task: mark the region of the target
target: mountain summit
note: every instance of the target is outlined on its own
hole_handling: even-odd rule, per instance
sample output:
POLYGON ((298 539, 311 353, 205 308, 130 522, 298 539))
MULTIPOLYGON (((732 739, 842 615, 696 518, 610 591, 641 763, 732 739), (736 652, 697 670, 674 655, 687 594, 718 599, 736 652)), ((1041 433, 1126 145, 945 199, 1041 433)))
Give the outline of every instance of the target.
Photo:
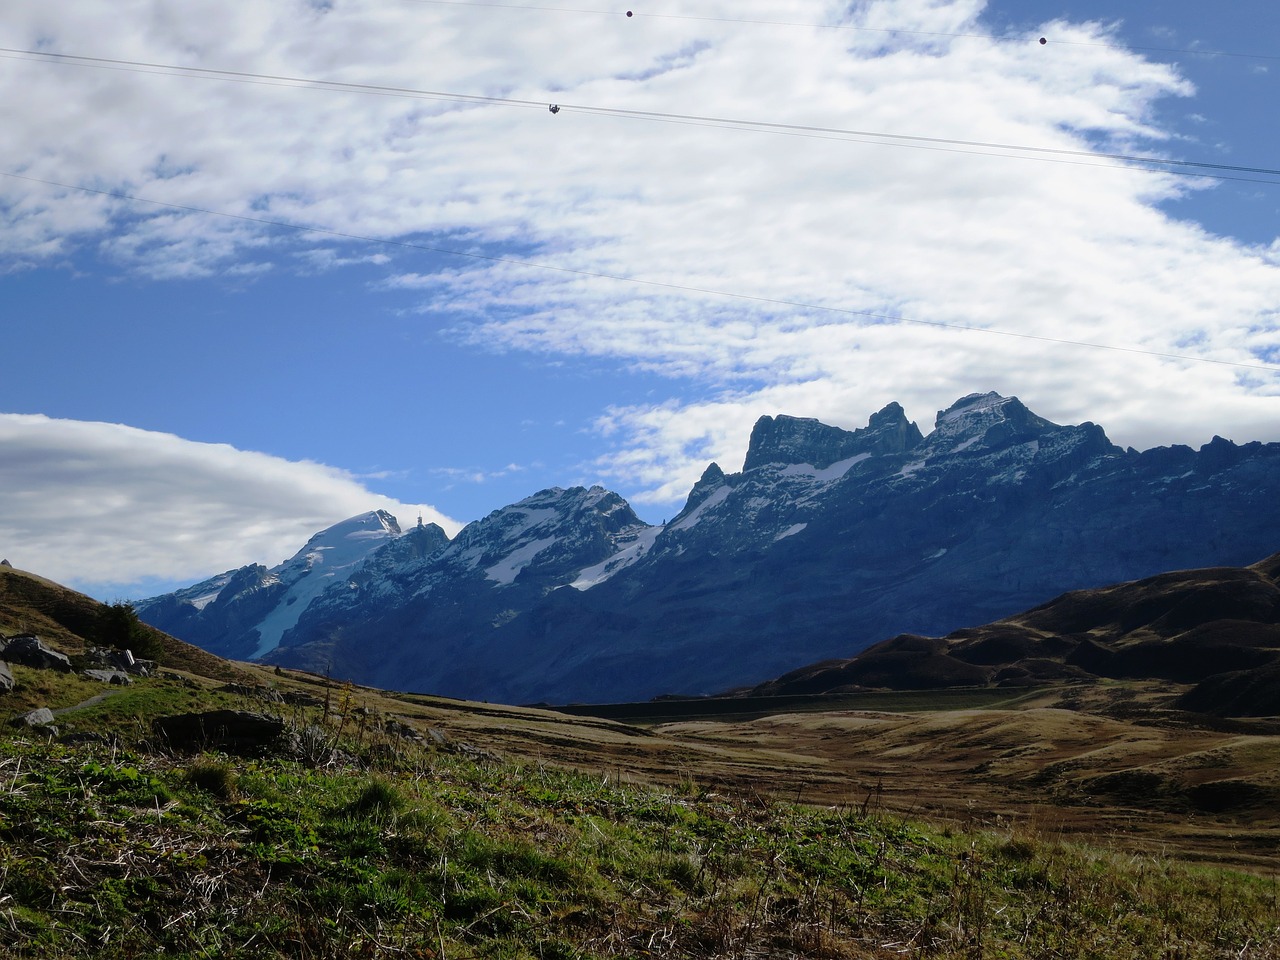
POLYGON ((173 628, 166 631, 222 656, 244 659, 262 657, 278 646, 284 633, 295 625, 301 613, 328 588, 356 576, 368 554, 402 534, 396 518, 381 509, 350 518, 315 534, 292 558, 270 569, 257 563, 225 573, 174 593, 135 604, 140 618, 153 625, 163 622, 173 628))
POLYGON ((824 424, 815 419, 803 419, 786 416, 762 417, 754 427, 743 468, 744 473, 770 463, 792 464, 808 464, 820 469, 860 453, 888 454, 904 452, 917 446, 923 439, 918 427, 907 419, 902 407, 895 401, 871 417, 867 427, 852 432, 824 424))
POLYGON ((1066 592, 1185 568, 1249 564, 1280 549, 1280 444, 1235 444, 1217 437, 1198 451, 1180 446, 1137 452, 1116 447, 1095 424, 1059 425, 1037 416, 1015 398, 991 393, 966 396, 938 414, 932 431, 924 436, 896 403, 887 405, 854 431, 788 415, 760 418, 739 474, 709 464, 681 511, 663 527, 644 524, 621 497, 600 487, 545 490, 469 525, 450 543, 436 527, 397 535, 388 524, 349 565, 295 566, 319 550, 309 549, 273 571, 255 565, 138 606, 140 616, 158 627, 221 653, 300 666, 386 687, 505 702, 635 700, 666 693, 705 694, 760 682, 811 662, 844 657, 901 632, 936 636, 1000 618, 1066 592))

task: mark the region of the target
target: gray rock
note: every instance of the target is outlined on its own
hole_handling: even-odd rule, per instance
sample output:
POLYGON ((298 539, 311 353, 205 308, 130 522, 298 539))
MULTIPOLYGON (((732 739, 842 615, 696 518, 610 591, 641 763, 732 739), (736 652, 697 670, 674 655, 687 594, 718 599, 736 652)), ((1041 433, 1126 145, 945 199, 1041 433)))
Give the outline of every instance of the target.
POLYGON ((393 718, 387 718, 384 723, 384 730, 390 735, 413 741, 422 741, 422 735, 414 728, 404 723, 393 718))
POLYGON ((40 669, 51 669, 61 672, 71 672, 72 666, 69 657, 48 647, 37 637, 31 634, 23 634, 8 638, 3 651, 5 659, 10 663, 40 669))
POLYGON ((323 705, 324 701, 320 698, 313 695, 298 691, 285 691, 279 694, 284 703, 295 706, 304 706, 319 707, 323 705))
POLYGON ((98 669, 88 669, 79 674, 84 678, 114 685, 130 685, 132 681, 128 674, 120 670, 98 669))
POLYGON ((155 661, 135 658, 131 650, 105 647, 89 647, 84 654, 84 663, 88 668, 118 671, 145 678, 155 672, 156 666, 155 661))
POLYGON ((58 731, 54 723, 54 716, 50 708, 38 708, 10 721, 12 726, 25 728, 33 732, 39 732, 49 736, 56 736, 58 731))
POLYGON ((14 680, 10 669, 7 663, 0 661, 0 693, 7 693, 13 690, 14 684, 14 680))

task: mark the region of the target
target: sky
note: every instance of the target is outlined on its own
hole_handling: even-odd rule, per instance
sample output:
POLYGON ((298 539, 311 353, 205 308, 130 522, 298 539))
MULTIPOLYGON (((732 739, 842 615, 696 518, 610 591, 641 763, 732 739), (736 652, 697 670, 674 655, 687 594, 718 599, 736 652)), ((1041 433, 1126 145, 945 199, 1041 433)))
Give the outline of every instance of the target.
POLYGON ((651 523, 673 516, 708 462, 739 470, 753 423, 767 413, 811 417, 851 429, 894 400, 928 433, 937 412, 968 393, 998 390, 1057 423, 1096 422, 1125 447, 1280 440, 1280 92, 1270 4, 1047 0, 721 0, 546 4, 429 0, 87 1, 73 5, 11 0, 0 28, 5 133, 0 145, 0 558, 107 600, 148 596, 251 562, 281 563, 320 528, 370 509, 441 524, 448 532, 545 487, 599 483, 619 492, 651 523))

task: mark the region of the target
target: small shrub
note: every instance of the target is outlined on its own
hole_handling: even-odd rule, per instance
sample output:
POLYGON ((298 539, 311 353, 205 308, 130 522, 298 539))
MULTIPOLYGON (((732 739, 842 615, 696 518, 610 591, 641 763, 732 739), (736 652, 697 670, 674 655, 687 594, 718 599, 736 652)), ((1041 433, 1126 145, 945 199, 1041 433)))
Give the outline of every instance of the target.
POLYGON ((402 793, 388 781, 378 778, 370 781, 344 811, 350 814, 381 818, 389 818, 403 810, 407 803, 402 793))

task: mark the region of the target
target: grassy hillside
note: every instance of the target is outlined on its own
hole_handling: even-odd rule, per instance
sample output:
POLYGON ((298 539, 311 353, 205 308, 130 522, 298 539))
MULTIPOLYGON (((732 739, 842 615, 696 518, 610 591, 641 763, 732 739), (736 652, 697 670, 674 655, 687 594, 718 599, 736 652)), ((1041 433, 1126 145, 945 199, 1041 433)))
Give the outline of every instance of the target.
MULTIPOLYGON (((86 645, 97 644, 102 604, 97 600, 37 575, 10 567, 0 566, 0 635, 8 636, 20 633, 34 633, 46 643, 68 654, 82 653, 86 645)), ((158 644, 162 652, 159 659, 166 666, 230 680, 243 674, 228 662, 140 622, 138 628, 158 644)))
MULTIPOLYGON (((295 715, 322 747, 244 759, 213 753, 171 755, 125 741, 69 746, 7 734, 0 743, 0 953, 8 957, 456 957, 891 957, 1280 957, 1280 915, 1275 877, 1189 867, 1167 858, 1093 850, 1041 835, 1032 824, 925 826, 866 805, 803 806, 746 791, 726 792, 699 782, 695 773, 668 788, 622 781, 610 774, 485 756, 460 744, 406 742, 360 726, 360 716, 335 699, 329 714, 295 715)), ((128 730, 130 717, 100 714, 93 726, 128 730)), ((172 694, 157 682, 158 700, 172 694)))
POLYGON ((834 660, 806 666, 750 690, 754 696, 792 696, 839 693, 874 688, 910 690, 992 686, 1004 689, 1059 683, 1125 679, 1160 680, 1187 686, 1181 705, 1203 714, 1263 717, 1280 714, 1280 553, 1247 567, 1178 571, 1102 588, 1073 591, 1025 612, 989 624, 961 629, 941 638, 906 634, 884 641, 847 660, 834 660))
MULTIPOLYGON (((42 706, 56 711, 57 736, 0 725, 0 956, 18 958, 541 958, 593 957, 1036 958, 1280 958, 1280 736, 1268 720, 1212 721, 1172 709, 1175 687, 1121 681, 1026 690, 876 694, 831 701, 741 703, 728 715, 624 713, 629 722, 338 685, 312 675, 220 661, 166 638, 168 667, 125 688, 15 665, 16 689, 0 698, 0 720, 42 706), (216 708, 268 714, 282 721, 285 736, 252 756, 173 750, 152 728, 156 717, 216 708)), ((0 630, 32 630, 75 653, 94 601, 16 570, 0 578, 0 630)))

